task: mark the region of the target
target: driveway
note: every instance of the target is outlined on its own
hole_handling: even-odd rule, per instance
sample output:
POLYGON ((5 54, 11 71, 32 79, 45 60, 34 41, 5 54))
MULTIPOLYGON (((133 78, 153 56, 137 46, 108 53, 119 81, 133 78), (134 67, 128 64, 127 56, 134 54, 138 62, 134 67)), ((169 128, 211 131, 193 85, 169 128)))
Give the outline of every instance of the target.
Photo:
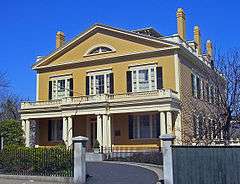
POLYGON ((158 180, 158 175, 154 172, 150 170, 137 166, 121 164, 114 163, 100 162, 90 162, 88 163, 87 164, 87 172, 90 176, 87 182, 87 184, 156 184, 158 180))
MULTIPOLYGON (((158 170, 160 169, 155 169, 154 168, 155 172, 151 170, 141 167, 138 166, 125 163, 111 162, 88 162, 87 165, 87 172, 90 176, 87 181, 87 184, 156 184, 159 179, 161 176, 161 171, 158 170), (160 173, 160 177, 155 173, 160 173)), ((10 184, 8 183, 15 184, 45 184, 56 183, 54 182, 42 182, 34 180, 26 180, 8 179, 0 178, 0 184, 10 184)))

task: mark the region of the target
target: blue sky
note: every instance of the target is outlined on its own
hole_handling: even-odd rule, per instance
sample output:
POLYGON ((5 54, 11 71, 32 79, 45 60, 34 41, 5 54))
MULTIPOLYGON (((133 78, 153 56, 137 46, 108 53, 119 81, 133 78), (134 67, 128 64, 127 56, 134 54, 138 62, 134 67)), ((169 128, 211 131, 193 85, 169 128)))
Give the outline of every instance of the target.
POLYGON ((176 33, 176 11, 179 6, 185 10, 187 22, 187 37, 189 40, 193 39, 193 29, 194 25, 199 25, 201 30, 202 38, 202 42, 205 43, 206 39, 211 39, 219 48, 226 49, 240 46, 240 24, 239 17, 240 2, 236 1, 203 0, 199 1, 193 0, 189 1, 179 0, 164 0, 130 1, 104 0, 100 1, 93 0, 89 1, 77 0, 41 0, 37 1, 29 0, 9 0, 7 1, 2 1, 0 7, 0 21, 1 25, 0 30, 0 71, 6 72, 10 81, 12 91, 23 98, 33 100, 35 99, 35 72, 31 70, 31 66, 35 61, 36 56, 41 55, 46 55, 55 48, 55 33, 59 30, 64 31, 67 39, 68 40, 85 30, 94 23, 102 23, 116 27, 130 30, 145 27, 155 27, 162 35, 168 35, 176 33))

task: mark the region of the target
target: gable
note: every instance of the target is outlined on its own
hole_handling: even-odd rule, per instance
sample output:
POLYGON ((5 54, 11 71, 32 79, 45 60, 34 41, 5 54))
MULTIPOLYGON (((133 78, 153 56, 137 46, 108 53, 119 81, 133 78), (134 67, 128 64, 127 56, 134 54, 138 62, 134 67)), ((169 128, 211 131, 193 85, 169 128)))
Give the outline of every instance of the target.
POLYGON ((151 51, 170 46, 170 44, 165 44, 164 42, 156 41, 155 42, 150 39, 141 39, 141 37, 135 36, 130 36, 126 34, 112 31, 112 30, 97 28, 90 32, 83 38, 81 38, 73 43, 69 44, 69 46, 65 48, 60 52, 53 53, 54 56, 48 57, 38 64, 36 64, 35 68, 45 66, 49 66, 47 67, 58 65, 70 63, 75 62, 83 62, 89 60, 99 59, 119 56, 142 52, 151 51), (108 45, 112 48, 114 48, 114 52, 112 52, 101 54, 91 55, 87 55, 90 49, 102 45, 108 45))

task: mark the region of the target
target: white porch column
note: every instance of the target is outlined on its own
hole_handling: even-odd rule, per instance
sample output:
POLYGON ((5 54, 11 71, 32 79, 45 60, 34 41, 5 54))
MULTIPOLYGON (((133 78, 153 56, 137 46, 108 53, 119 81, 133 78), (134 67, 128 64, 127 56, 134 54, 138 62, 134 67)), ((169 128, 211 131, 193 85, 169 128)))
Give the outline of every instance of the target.
POLYGON ((102 115, 97 115, 97 139, 100 145, 100 149, 103 145, 103 134, 102 119, 102 115))
POLYGON ((172 112, 170 111, 166 113, 167 115, 167 134, 172 134, 173 133, 172 130, 172 112))
POLYGON ((112 128, 111 124, 112 126, 111 119, 112 119, 110 115, 108 115, 107 118, 107 126, 106 124, 107 128, 106 126, 107 134, 106 133, 107 138, 106 136, 107 142, 107 146, 110 150, 112 147, 112 128))
POLYGON ((68 143, 67 147, 70 148, 68 147, 72 146, 73 131, 73 122, 72 117, 68 117, 68 143))
POLYGON ((103 117, 103 125, 102 123, 103 129, 103 147, 107 149, 106 151, 111 151, 112 141, 111 139, 112 135, 111 123, 111 119, 110 115, 103 114, 105 115, 101 116, 103 117))
POLYGON ((165 112, 160 112, 160 135, 162 135, 166 134, 166 125, 165 116, 165 112))
MULTIPOLYGON (((25 135, 26 127, 26 125, 25 120, 22 120, 22 129, 25 135)), ((24 134, 24 138, 25 136, 24 134)))
POLYGON ((177 112, 176 113, 175 127, 174 127, 176 139, 175 140, 174 139, 175 143, 180 144, 182 143, 182 134, 181 119, 181 112, 179 111, 177 112))
POLYGON ((26 147, 30 147, 30 120, 25 120, 25 143, 26 147))
POLYGON ((103 125, 102 123, 103 129, 103 148, 107 149, 105 148, 109 149, 108 144, 108 116, 104 114, 103 116, 102 114, 103 121, 103 125))
POLYGON ((68 143, 68 118, 67 117, 63 117, 63 136, 62 134, 63 137, 62 138, 66 146, 68 145, 67 141, 68 143))

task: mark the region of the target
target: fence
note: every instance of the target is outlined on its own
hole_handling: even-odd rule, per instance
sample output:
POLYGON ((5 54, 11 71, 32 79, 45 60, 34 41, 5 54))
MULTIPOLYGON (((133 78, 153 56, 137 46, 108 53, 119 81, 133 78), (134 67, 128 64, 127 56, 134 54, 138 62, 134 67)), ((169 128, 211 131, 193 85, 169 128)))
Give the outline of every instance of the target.
POLYGON ((172 146, 173 170, 173 178, 174 184, 209 184, 235 184, 240 183, 240 147, 234 146, 227 146, 229 147, 223 146, 172 146))
POLYGON ((153 164, 162 165, 163 161, 162 152, 161 154, 160 148, 152 147, 154 148, 148 148, 150 147, 143 149, 145 148, 133 147, 122 147, 120 148, 108 149, 104 148, 103 151, 105 154, 105 161, 114 161, 129 162, 144 163, 148 163, 153 164))
POLYGON ((73 176, 73 150, 68 150, 61 148, 20 148, 13 148, 11 149, 4 149, 0 151, 0 173, 4 174, 17 175, 25 175, 46 176, 60 176, 69 177, 73 176))

